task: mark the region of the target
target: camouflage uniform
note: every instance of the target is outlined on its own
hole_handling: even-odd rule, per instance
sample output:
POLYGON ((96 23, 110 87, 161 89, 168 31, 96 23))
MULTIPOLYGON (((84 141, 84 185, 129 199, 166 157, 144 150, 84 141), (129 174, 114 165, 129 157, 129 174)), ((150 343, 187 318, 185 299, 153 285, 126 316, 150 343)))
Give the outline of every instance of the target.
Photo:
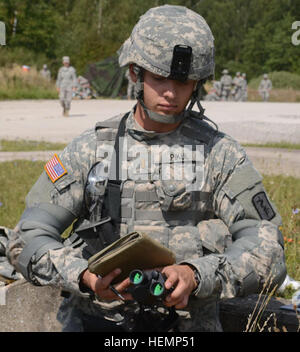
POLYGON ((9 263, 5 253, 8 240, 9 240, 11 231, 8 229, 4 227, 0 226, 0 284, 2 280, 5 282, 11 280, 16 280, 22 278, 22 276, 20 273, 16 272, 15 268, 9 263))
MULTIPOLYGON (((144 130, 134 119, 135 108, 127 115, 123 143, 121 168, 120 210, 118 232, 122 236, 133 231, 144 232, 175 252, 177 264, 188 264, 194 267, 201 281, 190 297, 187 307, 177 311, 180 316, 179 331, 222 331, 217 309, 219 300, 259 292, 271 272, 274 285, 283 281, 286 273, 285 268, 282 236, 278 228, 281 218, 265 193, 261 176, 253 166, 242 147, 232 138, 209 125, 202 111, 196 112, 188 108, 183 113, 184 118, 178 128, 170 132, 162 133, 144 130), (187 154, 185 147, 192 152, 187 154)), ((101 207, 110 199, 103 195, 103 188, 99 188, 98 200, 95 204, 96 213, 87 213, 89 201, 85 188, 90 170, 99 161, 98 179, 102 179, 111 160, 111 148, 114 144, 121 115, 97 124, 95 128, 87 131, 72 141, 59 156, 64 171, 58 179, 53 180, 44 172, 26 197, 26 209, 7 246, 7 255, 10 261, 28 280, 37 285, 54 285, 72 294, 63 301, 58 317, 64 324, 64 331, 100 330, 108 329, 114 331, 121 328, 115 323, 128 318, 136 308, 136 302, 107 301, 97 300, 90 290, 80 285, 80 275, 87 267, 87 259, 100 241, 97 232, 87 236, 83 234, 87 228, 94 229, 101 218, 101 207), (60 234, 77 219, 74 225, 74 235, 62 243, 60 234)), ((169 18, 172 14, 178 19, 179 15, 190 16, 185 25, 189 26, 198 15, 186 12, 185 8, 167 5, 150 11, 150 15, 165 13, 169 18)), ((120 63, 126 65, 128 54, 136 56, 131 47, 132 41, 126 43, 120 56, 120 63)), ((206 61, 204 75, 209 76, 214 67, 206 61)), ((158 15, 158 23, 151 24, 155 28, 165 21, 158 15)), ((158 67, 160 74, 166 77, 169 73, 158 67)), ((181 27, 182 32, 189 36, 191 32, 181 27)), ((200 60, 206 60, 208 56, 200 55, 200 60)), ((212 52, 207 44, 209 59, 212 52)), ((140 79, 139 89, 144 90, 140 79)), ((142 103, 140 94, 137 102, 142 103)), ((195 57, 193 65, 198 63, 195 57)), ((155 22, 155 15, 150 22, 155 22)), ((190 74, 195 74, 194 67, 190 74)), ((158 118, 157 114, 150 117, 158 118)))
POLYGON ((259 93, 264 101, 268 101, 269 97, 269 93, 272 88, 272 83, 270 79, 269 79, 267 74, 264 74, 263 78, 261 81, 258 89, 259 93))
POLYGON ((208 101, 220 101, 221 99, 221 83, 218 81, 213 81, 213 86, 210 92, 205 96, 205 100, 208 101))
POLYGON ((240 72, 237 72, 236 75, 233 80, 232 85, 233 83, 232 95, 235 101, 240 101, 241 99, 242 93, 242 89, 243 79, 240 74, 240 72))
POLYGON ((244 73, 242 74, 241 91, 241 101, 247 101, 248 95, 247 83, 246 74, 244 73))
POLYGON ((51 73, 49 69, 48 69, 46 64, 44 64, 43 67, 44 68, 40 70, 40 74, 46 79, 50 81, 51 77, 51 73))
POLYGON ((224 69, 222 73, 224 73, 223 74, 220 80, 221 86, 221 94, 222 100, 229 100, 230 96, 231 89, 232 83, 232 77, 228 74, 228 70, 224 69))
POLYGON ((90 84, 88 80, 84 77, 82 76, 78 76, 77 81, 76 88, 74 92, 73 93, 73 97, 76 99, 91 99, 92 97, 92 92, 90 88, 90 84))
MULTIPOLYGON (((73 88, 75 88, 77 83, 76 74, 75 68, 71 66, 65 67, 67 66, 64 66, 59 69, 56 85, 60 90, 59 93, 59 97, 62 108, 63 106, 64 114, 70 110, 72 95, 73 88)), ((68 62, 70 62, 69 61, 68 57, 64 57, 63 61, 68 62)))

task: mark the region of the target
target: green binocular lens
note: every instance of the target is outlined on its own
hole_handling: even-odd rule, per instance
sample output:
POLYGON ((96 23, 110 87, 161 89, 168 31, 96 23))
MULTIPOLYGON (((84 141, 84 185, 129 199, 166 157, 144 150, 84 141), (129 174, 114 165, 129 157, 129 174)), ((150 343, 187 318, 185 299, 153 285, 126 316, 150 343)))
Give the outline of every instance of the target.
POLYGON ((154 296, 158 296, 162 295, 164 291, 164 287, 161 283, 157 282, 158 283, 153 283, 151 286, 150 290, 151 292, 154 296))
POLYGON ((132 283, 136 285, 140 284, 143 280, 144 276, 142 272, 137 270, 138 271, 133 272, 131 278, 130 278, 132 283))

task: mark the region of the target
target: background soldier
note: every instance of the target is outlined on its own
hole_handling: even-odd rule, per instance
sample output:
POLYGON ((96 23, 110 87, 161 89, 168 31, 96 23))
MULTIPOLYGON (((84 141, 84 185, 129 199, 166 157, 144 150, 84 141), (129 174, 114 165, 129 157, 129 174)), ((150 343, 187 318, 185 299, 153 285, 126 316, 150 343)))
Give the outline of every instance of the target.
MULTIPOLYGON (((286 275, 282 236, 278 226, 281 222, 280 216, 270 201, 264 189, 261 176, 253 166, 242 147, 232 138, 221 132, 205 115, 199 99, 199 91, 203 82, 214 75, 214 38, 205 20, 198 14, 184 7, 166 5, 151 9, 141 18, 120 50, 119 62, 122 67, 129 65, 131 78, 136 84, 137 104, 131 111, 100 123, 73 140, 60 155, 55 155, 46 165, 44 171, 26 198, 26 208, 8 243, 6 253, 11 262, 28 280, 37 285, 55 285, 69 292, 60 309, 59 318, 64 324, 64 331, 130 331, 130 325, 140 318, 137 304, 127 290, 130 284, 128 277, 114 286, 123 296, 124 302, 109 288, 112 280, 118 277, 122 268, 117 268, 102 278, 88 271, 87 259, 110 242, 133 231, 144 232, 176 253, 176 263, 159 269, 166 275, 165 288, 170 291, 163 303, 164 309, 174 307, 180 317, 175 326, 180 331, 220 331, 218 300, 260 292, 271 272, 273 286, 281 283, 286 275), (60 235, 74 220, 74 235, 63 243, 60 235), (137 169, 137 155, 152 157, 151 148, 156 148, 158 159, 153 163, 141 159, 137 169), (182 151, 184 145, 196 147, 189 157, 182 151), (115 142, 116 158, 112 158, 107 148, 115 142), (125 139, 128 150, 137 152, 129 155, 121 152, 125 139), (113 221, 102 221, 108 214, 113 221), (120 165, 123 177, 117 177, 120 165), (195 103, 200 111, 192 110, 195 103)), ((168 315, 163 309, 148 317, 148 329, 161 329, 160 321, 168 315)))
POLYGON ((208 101, 220 101, 221 99, 221 85, 220 81, 216 81, 214 80, 212 81, 213 85, 212 88, 206 96, 205 95, 205 100, 208 101))
POLYGON ((91 99, 93 96, 89 81, 84 77, 82 76, 78 76, 77 80, 77 84, 75 90, 74 88, 73 97, 75 99, 91 99))
POLYGON ((44 64, 42 69, 40 70, 40 74, 46 79, 50 81, 51 77, 51 73, 47 66, 47 64, 44 64))
POLYGON ((228 70, 226 69, 225 68, 222 72, 223 75, 220 80, 221 86, 221 94, 222 100, 229 100, 230 93, 231 91, 232 81, 232 77, 228 74, 228 70))
POLYGON ((272 89, 272 83, 270 79, 269 79, 267 74, 265 74, 264 73, 263 78, 260 83, 259 86, 258 90, 263 100, 264 101, 268 101, 271 89, 272 89))
POLYGON ((76 72, 74 67, 70 66, 70 60, 68 56, 64 56, 62 60, 64 66, 59 69, 57 80, 56 84, 59 95, 60 102, 63 108, 63 116, 68 117, 71 104, 72 97, 72 93, 76 88, 77 81, 76 76, 76 72))
POLYGON ((247 101, 248 95, 247 81, 246 77, 246 73, 244 73, 242 74, 241 89, 241 101, 247 101))
POLYGON ((241 99, 242 87, 242 83, 243 79, 241 76, 240 72, 237 72, 235 78, 234 76, 233 83, 232 81, 233 87, 231 93, 234 100, 236 101, 240 101, 241 99))

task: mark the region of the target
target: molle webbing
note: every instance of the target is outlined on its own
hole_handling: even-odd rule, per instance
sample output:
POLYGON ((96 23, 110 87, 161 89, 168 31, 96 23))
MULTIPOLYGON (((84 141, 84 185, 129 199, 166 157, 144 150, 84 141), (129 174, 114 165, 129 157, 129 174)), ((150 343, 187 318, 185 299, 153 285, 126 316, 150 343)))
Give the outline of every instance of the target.
POLYGON ((186 220, 192 221, 194 223, 201 220, 204 217, 196 210, 191 210, 176 212, 177 211, 171 212, 172 211, 164 212, 160 210, 142 210, 136 209, 132 210, 131 208, 127 207, 121 207, 121 214, 122 218, 127 219, 141 220, 158 221, 173 221, 177 220, 182 217, 186 220))
MULTIPOLYGON (((134 206, 133 208, 129 206, 121 206, 121 217, 124 219, 147 220, 156 221, 167 221, 178 220, 179 216, 184 218, 193 222, 202 220, 202 216, 199 211, 194 209, 181 211, 180 212, 174 211, 163 212, 160 207, 154 210, 138 209, 134 206)), ((126 188, 124 187, 121 194, 122 199, 132 199, 136 202, 141 203, 148 203, 146 202, 155 203, 160 201, 155 188, 148 190, 141 191, 133 188, 134 187, 126 188)), ((193 202, 205 202, 209 200, 212 194, 209 192, 193 191, 193 202)))

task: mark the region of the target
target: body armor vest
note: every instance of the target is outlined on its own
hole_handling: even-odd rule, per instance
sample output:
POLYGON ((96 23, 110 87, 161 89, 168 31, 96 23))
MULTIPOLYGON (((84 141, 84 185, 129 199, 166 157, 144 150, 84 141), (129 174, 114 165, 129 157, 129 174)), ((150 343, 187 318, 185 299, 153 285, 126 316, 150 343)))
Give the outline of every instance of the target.
MULTIPOLYGON (((109 218, 113 218, 113 231, 103 228, 105 241, 111 243, 119 237, 134 231, 146 233, 176 253, 176 261, 179 262, 185 259, 203 255, 203 249, 197 225, 200 221, 213 218, 211 191, 205 181, 206 174, 204 164, 213 129, 203 122, 203 130, 199 129, 199 122, 191 118, 170 134, 166 134, 165 138, 144 138, 143 134, 128 127, 120 141, 121 147, 116 160, 113 152, 119 125, 123 115, 111 119, 97 124, 95 129, 97 138, 96 163, 95 174, 100 183, 98 203, 94 208, 98 213, 90 212, 90 219, 95 224, 101 224, 109 218), (123 165, 119 170, 119 179, 115 179, 116 172, 112 172, 113 165, 123 165)), ((97 252, 100 245, 104 246, 103 241, 98 239, 97 252)), ((99 235, 99 231, 95 229, 94 233, 99 235)))

